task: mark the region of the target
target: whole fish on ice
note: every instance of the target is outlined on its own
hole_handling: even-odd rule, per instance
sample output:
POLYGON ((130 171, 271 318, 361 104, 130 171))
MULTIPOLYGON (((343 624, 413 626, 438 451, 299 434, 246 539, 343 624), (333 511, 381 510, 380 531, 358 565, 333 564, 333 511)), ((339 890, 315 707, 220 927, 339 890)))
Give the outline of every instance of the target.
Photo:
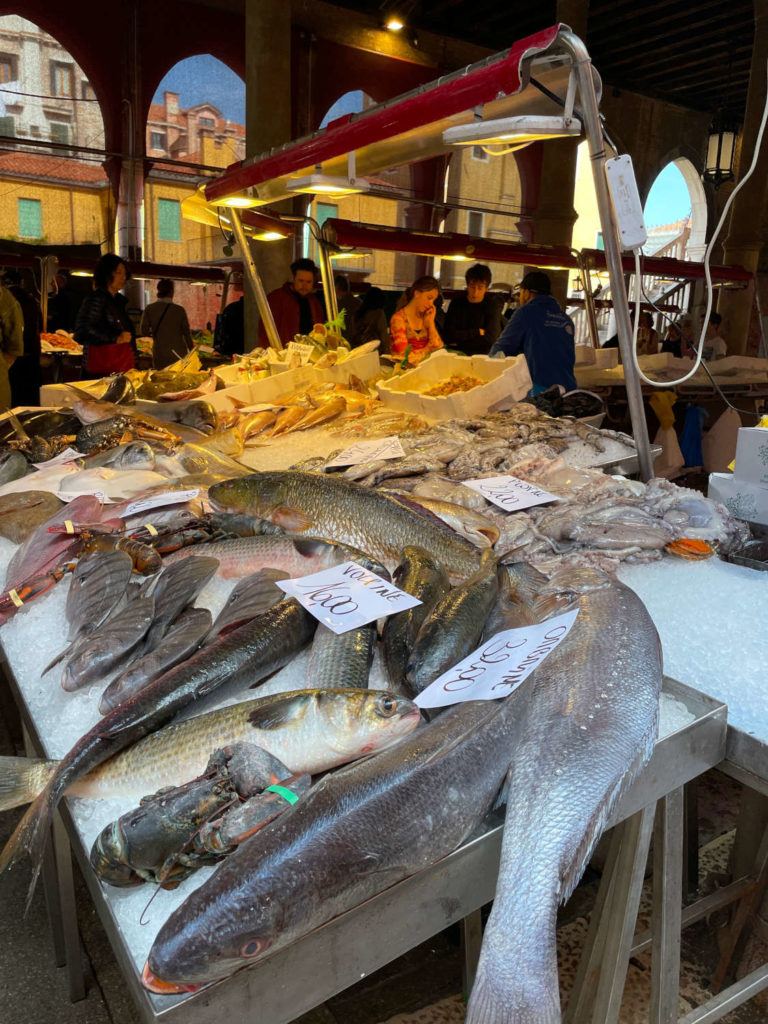
POLYGON ((517 565, 509 568, 517 598, 535 622, 575 606, 580 611, 570 633, 529 678, 526 722, 509 767, 507 808, 499 876, 492 912, 485 929, 477 975, 468 1005, 467 1024, 559 1024, 560 1014, 555 935, 557 906, 570 896, 617 801, 651 755, 657 732, 662 670, 660 640, 644 604, 630 588, 593 569, 561 570, 548 582, 537 570, 517 565))

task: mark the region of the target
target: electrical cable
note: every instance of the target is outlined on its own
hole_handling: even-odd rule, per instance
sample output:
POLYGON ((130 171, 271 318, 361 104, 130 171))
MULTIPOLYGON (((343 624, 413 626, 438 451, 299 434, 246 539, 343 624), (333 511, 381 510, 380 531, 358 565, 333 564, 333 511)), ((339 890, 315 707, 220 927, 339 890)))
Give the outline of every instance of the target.
MULTIPOLYGON (((674 388, 692 378, 702 363, 702 354, 706 331, 712 308, 713 291, 710 267, 710 259, 715 242, 721 231, 735 197, 752 175, 757 165, 763 136, 768 120, 768 99, 767 97, 756 139, 752 161, 746 173, 731 193, 723 209, 722 214, 707 246, 703 262, 707 289, 707 304, 693 367, 688 373, 674 381, 659 381, 648 378, 640 368, 636 348, 636 341, 639 321, 641 286, 641 271, 640 265, 641 251, 638 247, 633 250, 635 261, 635 322, 633 334, 632 351, 633 364, 641 380, 652 387, 661 388, 674 388)), ((765 70, 768 77, 768 63, 765 70)))

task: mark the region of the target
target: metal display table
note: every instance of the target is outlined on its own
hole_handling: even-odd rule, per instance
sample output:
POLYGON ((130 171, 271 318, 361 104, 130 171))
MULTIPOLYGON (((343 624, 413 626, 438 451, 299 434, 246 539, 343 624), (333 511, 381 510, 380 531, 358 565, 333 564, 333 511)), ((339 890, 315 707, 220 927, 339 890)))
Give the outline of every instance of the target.
MULTIPOLYGON (((468 977, 470 982, 480 939, 479 908, 493 899, 503 830, 497 818, 488 821, 481 833, 444 859, 233 976, 196 993, 170 997, 157 997, 143 989, 134 952, 129 948, 115 914, 116 891, 101 885, 89 866, 87 849, 64 799, 59 824, 54 828, 55 860, 48 863, 47 890, 57 950, 69 966, 72 998, 83 996, 71 877, 70 840, 100 917, 143 1020, 207 1024, 213 1013, 238 1015, 250 1024, 286 1024, 455 922, 464 920, 468 977)), ((667 678, 664 691, 683 703, 693 720, 658 741, 651 761, 623 798, 610 823, 613 828, 612 850, 583 972, 590 984, 577 985, 571 1001, 570 1021, 617 1022, 650 838, 656 820, 656 858, 653 941, 660 954, 654 961, 654 1001, 659 1010, 653 1021, 673 1023, 677 1014, 682 873, 683 785, 720 762, 725 753, 726 706, 667 678)), ((9 665, 7 672, 33 748, 42 742, 9 665)))

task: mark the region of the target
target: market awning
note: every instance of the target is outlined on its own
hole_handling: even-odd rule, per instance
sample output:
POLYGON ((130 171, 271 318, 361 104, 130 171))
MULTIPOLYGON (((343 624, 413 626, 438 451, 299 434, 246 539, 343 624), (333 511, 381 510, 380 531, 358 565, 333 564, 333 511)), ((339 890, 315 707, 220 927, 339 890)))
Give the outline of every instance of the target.
MULTIPOLYGON (((279 148, 230 166, 224 174, 205 186, 207 201, 219 204, 233 197, 248 206, 275 202, 293 194, 287 187, 288 177, 309 176, 320 167, 325 175, 347 177, 352 153, 356 175, 370 175, 395 166, 439 155, 450 150, 441 137, 446 129, 471 123, 478 118, 495 119, 517 115, 563 116, 562 101, 566 95, 571 68, 568 57, 556 43, 562 26, 556 25, 516 42, 510 49, 387 102, 334 121, 320 131, 279 148)), ((593 72, 598 96, 600 91, 599 77, 593 72)))

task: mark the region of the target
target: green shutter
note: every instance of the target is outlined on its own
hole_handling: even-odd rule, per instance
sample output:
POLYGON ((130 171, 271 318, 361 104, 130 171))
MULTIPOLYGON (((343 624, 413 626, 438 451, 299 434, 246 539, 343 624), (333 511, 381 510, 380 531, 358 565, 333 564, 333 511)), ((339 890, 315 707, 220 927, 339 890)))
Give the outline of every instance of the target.
POLYGON ((336 218, 338 215, 338 205, 320 202, 316 202, 316 214, 315 218, 319 226, 322 227, 326 220, 330 218, 336 218))
POLYGON ((20 237, 25 238, 38 239, 42 238, 42 204, 40 200, 24 199, 20 198, 17 200, 18 206, 18 220, 19 226, 18 233, 20 237))
POLYGON ((8 115, 0 117, 0 135, 14 137, 16 136, 15 123, 15 116, 8 115))
POLYGON ((158 239, 162 241, 181 241, 181 231, 180 202, 175 200, 158 199, 158 239))

